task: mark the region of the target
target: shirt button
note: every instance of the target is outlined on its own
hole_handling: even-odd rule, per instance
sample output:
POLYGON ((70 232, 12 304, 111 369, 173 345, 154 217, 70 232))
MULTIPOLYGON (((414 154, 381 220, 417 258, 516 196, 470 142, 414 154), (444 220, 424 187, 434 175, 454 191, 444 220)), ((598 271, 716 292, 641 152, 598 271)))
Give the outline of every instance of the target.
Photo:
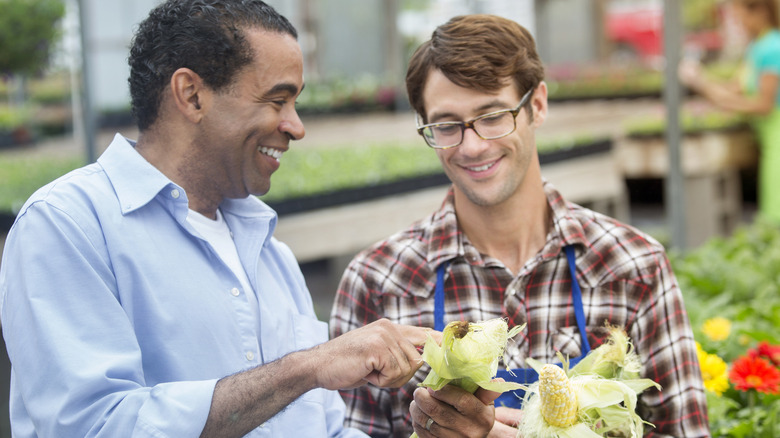
POLYGON ((233 288, 231 289, 231 293, 234 297, 238 297, 240 294, 240 290, 237 288, 233 288))
POLYGON ((174 199, 178 199, 180 195, 180 193, 178 189, 174 189, 171 191, 171 195, 174 199))
POLYGON ((245 356, 248 361, 253 361, 254 359, 254 353, 251 351, 247 351, 245 356))

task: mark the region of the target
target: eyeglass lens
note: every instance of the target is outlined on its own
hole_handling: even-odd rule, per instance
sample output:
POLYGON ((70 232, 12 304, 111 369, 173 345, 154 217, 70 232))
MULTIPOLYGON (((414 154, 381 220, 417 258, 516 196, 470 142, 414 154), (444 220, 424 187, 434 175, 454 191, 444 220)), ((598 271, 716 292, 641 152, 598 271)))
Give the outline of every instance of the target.
MULTIPOLYGON (((496 139, 510 134, 515 128, 515 120, 510 110, 504 110, 498 112, 487 114, 474 120, 471 125, 480 137, 484 139, 496 139)), ((432 146, 444 148, 457 145, 462 142, 464 134, 466 128, 465 124, 457 122, 447 122, 430 126, 423 129, 423 134, 427 142, 432 146)))

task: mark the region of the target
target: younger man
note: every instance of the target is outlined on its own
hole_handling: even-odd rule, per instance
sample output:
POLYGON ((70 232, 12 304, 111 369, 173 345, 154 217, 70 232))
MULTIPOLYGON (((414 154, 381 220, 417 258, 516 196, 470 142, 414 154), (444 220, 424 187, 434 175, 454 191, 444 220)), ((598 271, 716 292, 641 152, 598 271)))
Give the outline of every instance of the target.
MULTIPOLYGON (((527 323, 527 328, 508 344, 503 363, 527 384, 536 377, 525 369, 529 357, 545 362, 556 362, 556 351, 575 359, 584 355, 606 335, 605 323, 626 328, 643 363, 642 375, 661 384, 663 391, 649 390, 640 398, 640 415, 655 426, 653 436, 700 437, 709 436, 705 400, 694 341, 678 286, 662 246, 645 234, 615 220, 566 201, 556 189, 542 178, 534 133, 547 117, 547 88, 532 36, 519 24, 493 15, 460 16, 439 27, 411 58, 406 80, 410 103, 419 116, 418 131, 437 154, 453 186, 438 211, 362 252, 350 263, 342 279, 331 316, 331 336, 337 336, 381 318, 404 324, 441 328, 452 320, 478 321, 498 317, 507 318, 511 326, 527 323)), ((401 389, 360 388, 342 392, 347 404, 347 424, 376 436, 408 436, 414 427, 421 437, 459 427, 457 406, 441 402, 441 396, 415 387, 429 371, 426 365, 401 389)), ((517 410, 497 408, 492 436, 516 436, 517 410)), ((517 406, 510 393, 495 402, 517 406)), ((462 394, 457 403, 464 403, 468 395, 462 394)))

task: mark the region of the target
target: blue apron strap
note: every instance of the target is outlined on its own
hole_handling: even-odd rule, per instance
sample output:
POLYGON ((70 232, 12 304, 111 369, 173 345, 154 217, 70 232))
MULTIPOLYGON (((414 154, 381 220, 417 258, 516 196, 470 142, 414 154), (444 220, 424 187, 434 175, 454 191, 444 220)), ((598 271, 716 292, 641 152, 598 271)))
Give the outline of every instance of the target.
MULTIPOLYGON (((571 276, 572 289, 571 293, 575 310, 575 315, 578 327, 581 337, 581 356, 576 358, 571 358, 569 362, 570 366, 574 366, 590 352, 590 348, 585 327, 585 322, 584 307, 582 301, 581 290, 576 275, 576 263, 574 249, 573 245, 564 247, 571 276)), ((538 373, 531 368, 518 368, 510 370, 499 370, 496 376, 504 378, 504 380, 529 385, 538 380, 538 373)), ((521 390, 503 392, 495 401, 496 406, 502 406, 520 409, 522 407, 522 403, 525 392, 521 390)))
POLYGON ((444 262, 437 267, 437 280, 435 288, 434 303, 434 329, 438 331, 443 331, 445 327, 444 318, 444 276, 449 262, 444 262))
POLYGON ((590 351, 590 347, 586 331, 584 310, 581 291, 576 275, 576 269, 575 254, 573 245, 569 245, 563 248, 566 253, 570 272, 572 279, 572 294, 576 320, 581 337, 581 350, 583 356, 590 351))

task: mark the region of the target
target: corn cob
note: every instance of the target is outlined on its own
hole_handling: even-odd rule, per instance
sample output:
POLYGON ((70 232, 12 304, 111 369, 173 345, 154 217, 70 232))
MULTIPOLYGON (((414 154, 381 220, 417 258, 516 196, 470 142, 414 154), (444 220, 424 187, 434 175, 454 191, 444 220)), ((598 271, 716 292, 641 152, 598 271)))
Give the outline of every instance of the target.
POLYGON ((555 365, 548 364, 543 366, 539 378, 539 392, 541 404, 541 412, 543 417, 550 425, 565 428, 573 425, 577 418, 578 407, 576 394, 574 393, 571 382, 562 368, 555 365))

